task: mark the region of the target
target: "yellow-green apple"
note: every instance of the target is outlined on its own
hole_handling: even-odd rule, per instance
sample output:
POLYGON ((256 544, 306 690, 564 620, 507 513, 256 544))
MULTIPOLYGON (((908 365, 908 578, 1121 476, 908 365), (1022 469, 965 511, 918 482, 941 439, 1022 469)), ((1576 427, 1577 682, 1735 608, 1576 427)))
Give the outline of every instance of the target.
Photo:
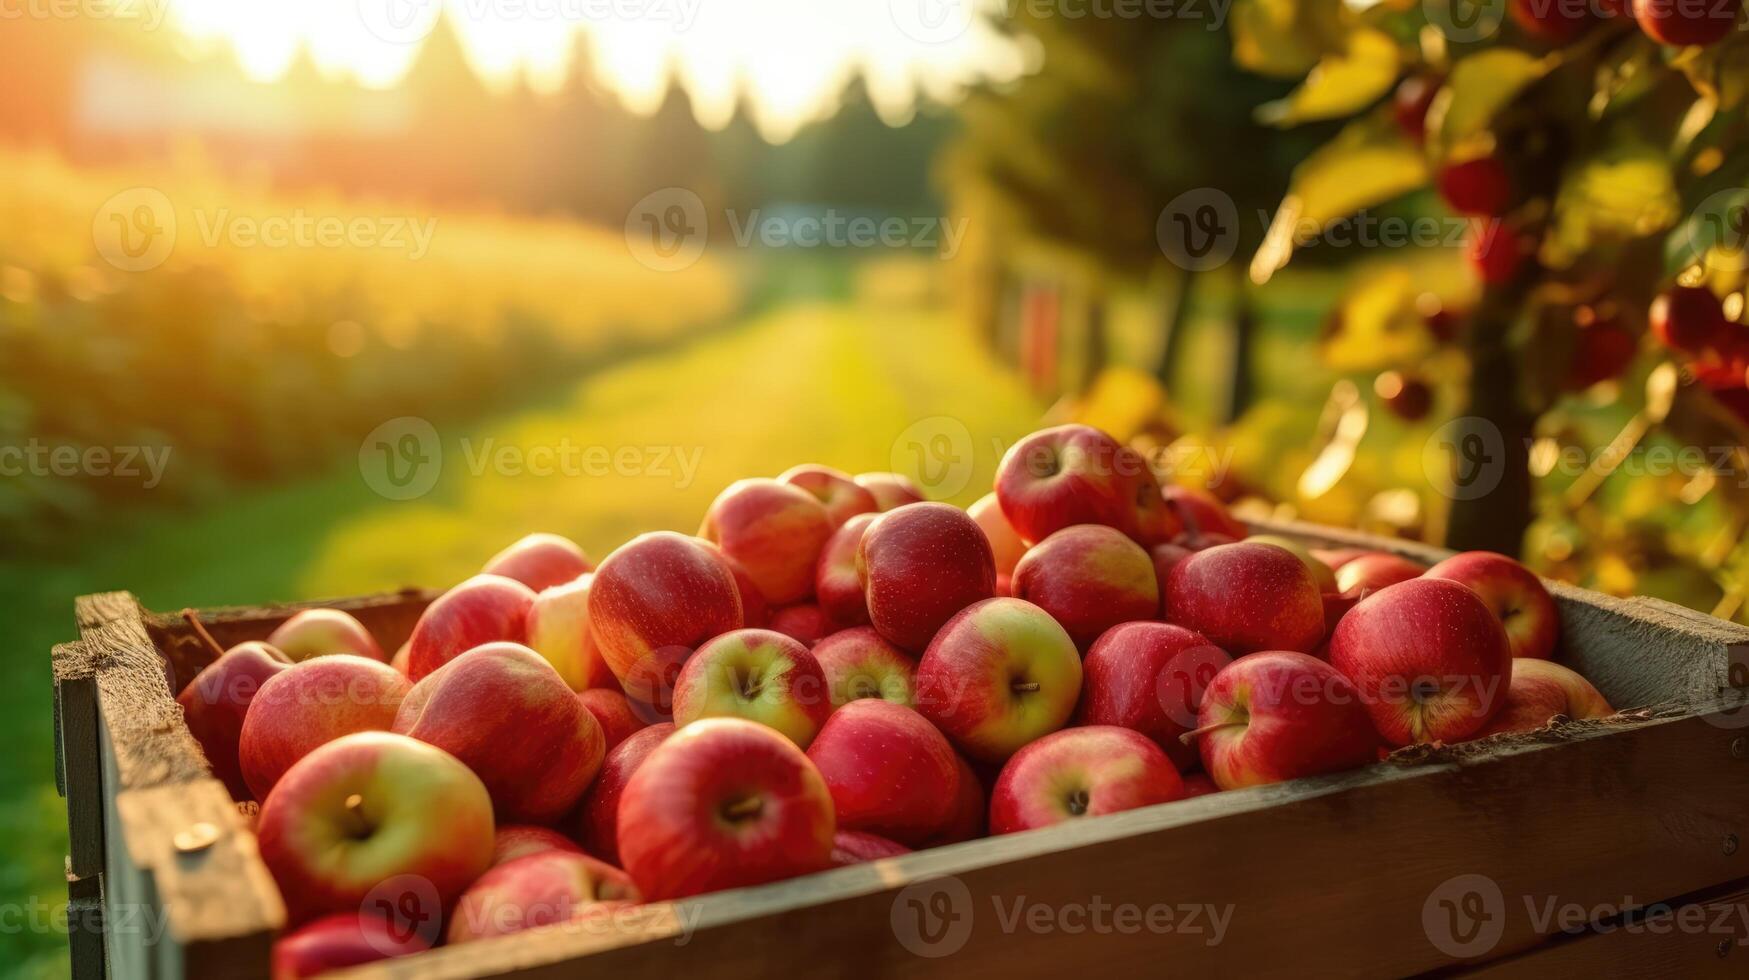
POLYGON ((1301 541, 1284 535, 1260 534, 1247 537, 1247 542, 1273 544, 1284 548, 1298 556, 1311 572, 1321 591, 1325 593, 1339 592, 1334 571, 1321 560, 1314 555, 1309 547, 1301 541))
POLYGON ((969 756, 978 761, 998 764, 1027 743, 1063 727, 1074 711, 1082 685, 1082 661, 1068 633, 1048 613, 1033 604, 1014 598, 991 598, 964 609, 945 624, 927 648, 916 673, 917 708, 969 756))
POLYGON ((1223 503, 1212 495, 1204 491, 1176 484, 1169 484, 1162 488, 1162 495, 1186 535, 1195 536, 1222 535, 1235 541, 1244 539, 1248 533, 1246 526, 1231 516, 1223 503))
POLYGON ((294 665, 268 678, 260 687, 245 714, 239 740, 238 762, 245 783, 256 800, 265 801, 270 790, 294 764, 321 745, 352 733, 389 730, 411 686, 406 678, 383 662, 345 654, 323 656, 294 665))
POLYGON ((909 504, 883 514, 866 529, 859 547, 857 563, 872 626, 888 640, 906 651, 924 650, 944 623, 969 605, 994 596, 995 570, 989 542, 975 522, 962 510, 944 503, 909 504))
POLYGON ((1330 663, 1355 683, 1379 733, 1394 747, 1430 741, 1461 741, 1482 730, 1503 702, 1514 669, 1509 640, 1492 610, 1470 588, 1443 578, 1419 578, 1389 586, 1365 598, 1343 617, 1329 644, 1330 663))
POLYGON ((778 481, 802 489, 815 497, 824 507, 833 527, 841 526, 847 519, 858 514, 877 512, 880 508, 874 494, 868 489, 856 483, 850 475, 833 468, 815 464, 804 464, 793 467, 778 476, 778 481))
POLYGON ((295 662, 329 654, 348 653, 384 662, 388 659, 374 638, 356 618, 341 610, 324 608, 303 610, 293 615, 273 630, 266 641, 295 662))
POLYGON ((995 493, 986 494, 966 509, 968 513, 984 532, 990 542, 998 576, 1012 575, 1027 547, 1004 514, 995 493))
POLYGON ((535 592, 574 581, 580 576, 593 570, 594 564, 582 548, 568 538, 552 533, 534 533, 521 538, 490 559, 482 569, 482 573, 499 575, 519 581, 535 592))
POLYGON ((1179 626, 1155 622, 1130 622, 1113 627, 1098 639, 1084 657, 1082 694, 1075 721, 1081 725, 1112 725, 1134 730, 1158 744, 1181 771, 1194 768, 1199 758, 1194 747, 1184 745, 1179 737, 1196 727, 1203 691, 1219 671, 1232 661, 1228 654, 1199 634, 1179 626))
POLYGON ((783 606, 812 597, 817 560, 834 527, 824 506, 811 494, 794 486, 769 479, 742 479, 723 490, 708 508, 698 536, 717 544, 723 552, 741 564, 769 603, 783 606))
POLYGON ((1038 605, 1064 626, 1079 649, 1086 650, 1103 632, 1120 623, 1154 618, 1160 608, 1160 595, 1152 560, 1148 552, 1122 533, 1105 525, 1081 524, 1058 530, 1033 546, 1016 566, 1012 581, 1012 596, 1038 605))
POLYGON ((932 847, 961 842, 985 836, 987 825, 988 811, 984 782, 965 759, 956 752, 955 756, 957 775, 953 806, 949 817, 941 829, 924 843, 922 847, 932 847))
POLYGON ((849 518, 836 530, 821 552, 816 569, 815 594, 819 606, 833 622, 843 627, 864 625, 869 622, 869 614, 857 568, 857 556, 862 537, 877 515, 859 514, 849 518))
POLYGON ((532 854, 555 850, 582 854, 581 848, 567 836, 551 828, 531 825, 498 825, 496 829, 493 854, 491 865, 495 867, 532 854))
POLYGON ((578 699, 595 718, 602 730, 605 748, 610 751, 633 733, 649 724, 633 707, 627 697, 619 689, 592 688, 578 693, 578 699))
POLYGON ((1376 552, 1359 556, 1343 564, 1342 568, 1335 573, 1336 588, 1328 591, 1343 593, 1359 590, 1380 590, 1390 585, 1420 577, 1426 569, 1422 566, 1398 555, 1381 552, 1376 552))
POLYGON ((271 977, 275 980, 299 980, 342 969, 420 952, 430 948, 432 937, 425 933, 436 931, 410 928, 379 912, 354 910, 322 916, 304 924, 274 943, 271 956, 271 977))
POLYGON ((887 472, 872 472, 855 475, 854 481, 872 494, 881 513, 912 503, 924 502, 926 498, 915 482, 902 474, 887 472))
POLYGON ((589 789, 576 813, 575 834, 587 852, 617 866, 622 863, 618 853, 617 832, 618 805, 626 783, 654 748, 674 733, 676 727, 671 723, 658 723, 635 732, 608 753, 596 780, 589 789))
POLYGON ((770 630, 786 635, 810 648, 821 639, 841 628, 820 606, 814 603, 798 603, 775 610, 770 617, 770 630))
POLYGON ((1043 737, 1019 750, 1004 766, 992 792, 990 804, 990 833, 999 835, 1044 827, 1083 817, 1113 813, 1177 800, 1184 793, 1179 772, 1156 743, 1131 730, 1114 726, 1090 726, 1063 730, 1043 737))
POLYGON ((910 848, 874 834, 865 832, 840 830, 835 836, 831 859, 833 866, 841 867, 912 853, 910 848))
POLYGON ((588 612, 588 598, 594 577, 592 573, 585 573, 573 581, 545 589, 537 594, 528 612, 526 624, 527 646, 547 660, 574 691, 617 684, 613 673, 600 653, 591 633, 588 612))
POLYGON ((1380 739, 1355 684, 1329 664, 1309 655, 1286 651, 1263 651, 1240 657, 1218 673, 1203 694, 1197 729, 1183 737, 1197 745, 1206 772, 1222 790, 1264 784, 1356 768, 1377 760, 1380 739))
POLYGON ((1187 773, 1182 776, 1184 789, 1183 799, 1212 794, 1221 791, 1219 786, 1203 771, 1187 773))
POLYGON ((914 700, 915 660, 882 638, 872 627, 863 626, 837 632, 821 640, 811 649, 824 674, 831 703, 837 708, 860 698, 878 698, 910 707, 914 700))
POLYGON ((435 600, 424 611, 411 632, 409 657, 410 675, 416 682, 461 654, 485 643, 505 641, 524 644, 527 639, 527 618, 537 595, 523 583, 502 576, 481 574, 464 581, 435 600))
POLYGON ((680 729, 654 749, 632 775, 621 795, 618 817, 618 846, 623 865, 647 900, 658 901, 772 882, 829 868, 836 826, 831 794, 816 768, 793 742, 768 727, 741 718, 711 718, 680 729))
POLYGON ((948 741, 929 721, 910 708, 877 699, 859 699, 833 712, 807 751, 830 791, 839 828, 876 834, 913 847, 941 830, 953 814, 958 776, 956 756, 948 741))
POLYGON ((1531 658, 1515 658, 1503 705, 1486 726, 1477 733, 1477 737, 1508 732, 1529 732, 1542 727, 1557 715, 1580 720, 1606 717, 1615 713, 1608 701, 1588 680, 1570 669, 1550 661, 1531 658))
POLYGON ((444 749, 470 767, 488 788, 498 820, 515 823, 549 823, 570 809, 595 777, 606 751, 601 726, 550 664, 533 651, 515 643, 492 643, 470 650, 414 684, 399 708, 392 730, 444 749))
POLYGON ((187 727, 201 747, 215 777, 223 782, 234 798, 240 801, 251 798, 239 761, 240 742, 245 718, 250 704, 266 681, 291 667, 291 661, 276 648, 264 642, 250 641, 232 647, 202 670, 178 696, 187 727))
POLYGON ((492 867, 462 893, 449 917, 448 944, 455 945, 543 926, 573 921, 592 907, 605 903, 635 904, 641 899, 628 874, 587 854, 549 850, 492 867))
POLYGON ((1473 551, 1453 556, 1436 564, 1425 573, 1429 577, 1456 581, 1474 590, 1500 619, 1506 631, 1515 658, 1547 659, 1552 656, 1559 632, 1559 614, 1554 601, 1537 575, 1512 558, 1491 552, 1473 551))
POLYGON ((597 647, 630 699, 657 715, 669 714, 672 687, 681 664, 701 642, 743 626, 743 608, 733 573, 716 548, 698 539, 671 532, 653 532, 638 536, 611 553, 596 571, 589 595, 589 619, 597 647))
POLYGON ((1010 525, 1024 542, 1038 542, 1060 529, 1079 524, 1109 525, 1148 546, 1168 539, 1178 532, 1178 521, 1168 510, 1156 478, 1141 455, 1094 427, 1072 424, 1038 430, 1009 448, 999 465, 993 490, 1010 525))
POLYGON ((388 732, 361 732, 323 744, 293 765, 261 806, 258 834, 259 848, 294 921, 329 912, 359 911, 368 897, 384 899, 397 914, 436 916, 490 865, 494 846, 492 804, 485 787, 466 765, 434 746, 388 732), (406 881, 408 894, 384 895, 384 885, 406 881), (405 914, 402 899, 418 900, 422 908, 405 914))
POLYGON ((673 703, 675 724, 682 729, 703 718, 742 717, 769 726, 805 750, 832 711, 824 672, 803 643, 775 631, 742 629, 726 633, 702 645, 683 667, 675 684, 673 703))
POLYGON ((1205 549, 1181 560, 1170 572, 1164 588, 1166 619, 1199 633, 1229 653, 1242 654, 1264 649, 1278 649, 1305 652, 1315 649, 1324 639, 1323 599, 1312 573, 1297 556, 1280 547, 1243 541, 1205 549))

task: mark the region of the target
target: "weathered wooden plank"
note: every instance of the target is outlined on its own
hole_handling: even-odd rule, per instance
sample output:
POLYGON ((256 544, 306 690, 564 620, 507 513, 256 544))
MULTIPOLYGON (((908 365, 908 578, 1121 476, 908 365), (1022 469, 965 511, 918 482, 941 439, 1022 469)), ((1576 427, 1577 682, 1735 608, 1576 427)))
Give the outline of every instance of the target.
POLYGON ((1749 832, 1749 765, 1729 754, 1733 734, 1707 715, 1575 725, 1559 745, 1509 738, 1342 775, 1210 796, 1041 831, 961 844, 769 886, 653 908, 637 927, 616 934, 561 928, 437 951, 352 972, 354 978, 574 976, 580 955, 600 975, 745 977, 897 974, 970 978, 1034 975, 1042 964, 1098 963, 1102 972, 1283 976, 1331 973, 1368 976, 1404 975, 1532 948, 1552 932, 1518 910, 1526 897, 1592 907, 1687 893, 1743 875, 1749 857, 1726 842, 1749 832), (1505 911, 1487 948, 1455 952, 1430 912, 1478 878, 1493 883, 1505 911), (1155 928, 1116 929, 1118 907, 1156 916, 1155 928), (1102 907, 1110 930, 1089 930, 1085 923, 1102 907), (1217 937, 1215 914, 1228 916, 1217 937))
POLYGON ((1741 888, 1717 897, 1676 904, 1668 910, 1572 937, 1562 937, 1524 953, 1491 962, 1463 975, 1481 980, 1546 980, 1551 977, 1720 978, 1740 978, 1749 973, 1749 891, 1741 888))
POLYGON ((70 874, 79 877, 96 876, 103 869, 103 790, 97 720, 97 682, 84 646, 77 643, 56 646, 52 653, 56 726, 57 785, 67 803, 70 874))

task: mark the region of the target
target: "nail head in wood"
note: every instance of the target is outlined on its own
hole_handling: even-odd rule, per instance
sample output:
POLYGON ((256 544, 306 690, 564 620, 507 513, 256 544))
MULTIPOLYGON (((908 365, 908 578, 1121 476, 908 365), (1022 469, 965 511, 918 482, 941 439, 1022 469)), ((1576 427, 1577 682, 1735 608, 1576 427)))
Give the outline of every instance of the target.
POLYGON ((212 846, 218 840, 219 830, 213 823, 203 821, 192 825, 173 836, 173 845, 178 852, 184 854, 198 853, 212 846))
POLYGON ((1738 836, 1733 833, 1727 834, 1723 842, 1723 853, 1728 856, 1734 854, 1738 850, 1739 844, 1738 836))
POLYGON ((1731 741, 1730 746, 1730 754, 1735 758, 1742 758, 1749 754, 1749 740, 1742 736, 1738 736, 1731 741))

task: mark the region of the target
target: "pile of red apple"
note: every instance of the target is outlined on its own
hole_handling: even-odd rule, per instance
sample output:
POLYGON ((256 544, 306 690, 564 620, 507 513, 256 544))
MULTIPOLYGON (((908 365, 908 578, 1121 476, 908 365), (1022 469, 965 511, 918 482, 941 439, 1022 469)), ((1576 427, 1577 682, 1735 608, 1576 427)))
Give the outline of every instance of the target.
POLYGON ((1209 495, 1159 483, 1142 456, 1096 429, 1072 424, 1031 434, 1004 456, 993 491, 968 510, 925 500, 905 478, 808 466, 731 485, 710 506, 697 537, 661 531, 633 538, 595 567, 575 543, 546 533, 521 540, 431 604, 392 660, 354 618, 330 609, 298 613, 267 639, 226 650, 180 694, 190 727, 237 798, 260 800, 257 838, 296 928, 276 946, 276 970, 284 977, 556 923, 605 928, 632 906, 777 880, 991 834, 1005 834, 1209 793, 1366 766, 1394 747, 1535 729, 1556 716, 1597 717, 1612 711, 1590 683, 1553 662, 1559 614, 1537 577, 1506 556, 1467 552, 1428 569, 1394 554, 1322 550, 1248 530, 1209 495))

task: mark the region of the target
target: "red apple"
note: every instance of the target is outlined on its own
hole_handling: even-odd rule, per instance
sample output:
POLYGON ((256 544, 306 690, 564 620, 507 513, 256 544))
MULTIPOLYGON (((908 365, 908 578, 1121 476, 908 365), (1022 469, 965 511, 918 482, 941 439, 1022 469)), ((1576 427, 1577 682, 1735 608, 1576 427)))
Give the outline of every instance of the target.
POLYGON ((1462 741, 1483 728, 1503 701, 1513 668, 1509 639, 1492 610, 1470 588, 1443 578, 1420 578, 1387 587, 1363 600, 1345 616, 1330 641, 1330 663, 1355 683, 1379 733, 1394 747, 1433 740, 1462 741))
POLYGON ((1546 660, 1519 658, 1514 660, 1511 679, 1502 706, 1476 737, 1511 732, 1530 732, 1541 728, 1557 715, 1580 720, 1607 717, 1615 712, 1603 695, 1586 679, 1570 669, 1546 660))
POLYGON ((627 873, 585 854, 551 850, 519 858, 490 869, 464 891, 450 916, 447 938, 451 946, 542 926, 569 922, 601 903, 637 903, 641 898, 627 873))
POLYGON ((1511 0, 1508 10, 1515 23, 1528 34, 1553 44, 1564 44, 1570 42, 1599 21, 1599 12, 1592 4, 1592 0, 1511 0))
POLYGON ((618 844, 624 866, 646 900, 659 901, 776 881, 829 868, 836 829, 831 794, 812 762, 790 740, 767 727, 738 718, 714 718, 696 722, 663 741, 633 773, 620 798, 618 844))
POLYGON ((1373 549, 1346 547, 1335 548, 1309 548, 1310 553, 1334 572, 1339 570, 1349 562, 1361 557, 1377 553, 1373 549))
POLYGON ((1729 331, 1729 323, 1720 300, 1712 291, 1703 286, 1674 285, 1661 293, 1654 299, 1649 312, 1649 326, 1655 337, 1668 349, 1693 355, 1720 348, 1722 337, 1729 331))
POLYGON ((674 723, 682 729, 703 718, 724 717, 745 718, 771 727, 805 750, 832 711, 824 673, 810 651, 797 640, 774 631, 742 629, 726 633, 701 646, 682 668, 674 688, 674 723))
POLYGON ((807 647, 811 647, 821 639, 840 629, 839 625, 815 603, 801 603, 783 607, 775 611, 771 617, 770 629, 794 639, 807 647))
POLYGON ((1163 486, 1161 493, 1169 508, 1187 534, 1200 536, 1223 535, 1236 541, 1244 539, 1248 532, 1246 526, 1231 516, 1221 501, 1207 492, 1176 484, 1163 486))
MULTIPOLYGON (((1447 164, 1439 171, 1437 181, 1440 193, 1452 210, 1460 214, 1493 218, 1503 215, 1511 201, 1512 185, 1510 174, 1498 158, 1491 154, 1447 164)), ((1513 0, 1513 4, 1571 2, 1575 0, 1513 0)))
POLYGON ((1274 545, 1240 542, 1202 550, 1180 561, 1169 575, 1164 590, 1167 619, 1203 635, 1217 646, 1237 655, 1264 649, 1313 650, 1324 640, 1323 601, 1315 579, 1305 564, 1292 553, 1274 545))
POLYGON ((922 846, 927 847, 941 846, 982 837, 986 835, 988 811, 984 782, 964 758, 956 753, 957 775, 953 807, 944 826, 922 846))
POLYGON ((446 750, 471 768, 487 787, 498 819, 508 822, 549 823, 574 806, 599 769, 605 752, 602 728, 556 671, 534 651, 516 644, 494 642, 466 652, 416 683, 401 705, 392 730, 446 750))
POLYGON ((1426 133, 1426 117, 1434 98, 1441 89, 1444 80, 1437 75, 1411 74, 1398 85, 1394 93, 1392 103, 1393 117, 1406 136, 1417 144, 1424 142, 1426 133))
POLYGON ((263 684, 269 679, 289 669, 292 663, 282 652, 267 643, 251 641, 232 647, 202 670, 178 697, 187 727, 201 747, 216 779, 223 781, 235 800, 251 799, 239 762, 240 741, 247 710, 263 684))
POLYGON ((622 863, 618 852, 617 823, 618 805, 626 783, 649 754, 676 730, 672 723, 659 723, 636 731, 608 753, 596 780, 587 793, 577 813, 577 836, 588 852, 617 866, 622 863))
POLYGON ((617 682, 592 637, 588 612, 588 599, 594 576, 585 572, 574 581, 545 589, 537 594, 529 610, 526 623, 527 645, 551 664, 573 691, 582 691, 594 687, 617 686, 617 682))
POLYGON ((910 848, 871 833, 841 830, 835 836, 831 859, 834 867, 848 866, 910 853, 910 848))
POLYGON ((820 554, 834 527, 824 506, 813 495, 794 486, 767 479, 740 479, 720 493, 708 510, 698 536, 717 544, 723 552, 741 563, 762 594, 772 604, 783 605, 806 600, 813 595, 815 569, 820 554))
POLYGON ((324 608, 300 611, 279 625, 270 635, 267 642, 282 652, 289 659, 296 662, 327 654, 348 653, 384 662, 388 660, 377 642, 356 618, 341 610, 324 608))
POLYGON ((481 574, 469 579, 445 593, 428 606, 415 625, 410 638, 410 677, 419 680, 461 654, 485 643, 502 642, 524 643, 527 639, 527 618, 536 598, 535 593, 522 583, 501 576, 481 574))
POLYGON ((1293 652, 1265 651, 1241 657, 1217 674, 1204 693, 1196 732, 1185 737, 1197 743, 1205 771, 1221 789, 1232 789, 1351 769, 1376 761, 1380 740, 1358 690, 1348 678, 1320 659, 1293 652))
POLYGON ((391 659, 390 664, 396 671, 411 679, 411 665, 410 661, 411 647, 410 641, 403 642, 391 659))
POLYGON ((994 492, 984 495, 967 509, 968 513, 984 532, 990 542, 998 576, 1011 575, 1027 547, 1006 517, 994 492))
POLYGON ((769 624, 769 604, 742 565, 724 553, 715 544, 695 539, 715 553, 729 569, 733 576, 741 602, 743 625, 749 628, 766 628, 769 624))
POLYGON ((900 474, 887 472, 860 473, 853 480, 872 494, 881 512, 890 511, 906 504, 924 502, 926 498, 921 490, 913 480, 900 474))
POLYGON ((1632 12, 1642 31, 1649 37, 1663 44, 1679 47, 1713 45, 1727 38, 1735 28, 1741 6, 1739 0, 1633 0, 1632 12))
POLYGON ((990 833, 998 835, 1050 826, 1078 818, 1118 812, 1176 800, 1184 793, 1178 770, 1155 743, 1133 730, 1111 726, 1091 726, 1056 732, 1022 748, 1004 766, 990 798, 990 833))
POLYGON ((1199 758, 1195 749, 1183 744, 1179 737, 1195 728, 1204 690, 1215 675, 1232 659, 1201 635, 1179 626, 1154 622, 1132 622, 1116 626, 1101 636, 1084 657, 1082 695, 1076 717, 1076 724, 1118 726, 1138 732, 1158 744, 1181 771, 1195 767, 1199 758))
POLYGON ((843 626, 859 626, 869 622, 869 614, 857 568, 857 556, 862 538, 868 527, 877 517, 873 514, 858 514, 849 518, 834 533, 821 552, 816 569, 815 593, 819 606, 832 621, 843 626))
POLYGON ((1383 552, 1375 552, 1352 559, 1335 573, 1335 588, 1327 591, 1345 593, 1359 589, 1375 591, 1398 583, 1420 577, 1426 569, 1422 565, 1397 555, 1383 552))
POLYGON ((823 639, 811 650, 824 674, 831 703, 837 708, 859 698, 878 698, 909 707, 914 701, 916 664, 912 658, 885 640, 870 626, 841 631, 823 639))
POLYGON ((639 536, 612 552, 597 570, 590 592, 588 612, 595 643, 630 699, 660 715, 668 712, 672 685, 681 665, 698 645, 722 633, 741 628, 743 610, 733 573, 715 548, 697 539, 671 532, 655 532, 639 536))
POLYGON ((1184 790, 1182 800, 1215 793, 1222 791, 1206 773, 1200 772, 1185 773, 1182 778, 1184 790))
POLYGON ((1497 553, 1473 551, 1448 558, 1427 571, 1427 577, 1453 580, 1467 586, 1477 593, 1500 620, 1506 632, 1514 658, 1549 659, 1553 654, 1559 631, 1560 617, 1556 605, 1539 577, 1517 561, 1497 553))
POLYGON ((941 830, 953 813, 958 775, 955 753, 945 738, 933 725, 912 709, 877 699, 858 699, 833 713, 807 751, 831 793, 839 828, 874 833, 913 847, 941 830))
POLYGON ((1474 219, 1469 230, 1466 248, 1466 257, 1481 282, 1488 285, 1503 285, 1517 278, 1534 249, 1534 242, 1504 219, 1474 219))
POLYGON ((1156 477, 1140 455, 1099 430, 1086 425, 1072 424, 1036 431, 1010 448, 999 465, 994 490, 1007 520, 1023 541, 1038 542, 1061 529, 1078 524, 1105 524, 1148 546, 1168 539, 1179 531, 1178 522, 1165 505, 1156 477))
POLYGON ((411 689, 407 679, 383 662, 350 655, 326 655, 285 668, 263 682, 245 714, 239 740, 239 765, 245 782, 255 799, 262 802, 290 767, 319 746, 351 733, 390 730, 403 699, 411 689))
POLYGON ((1103 632, 1120 623, 1154 618, 1160 607, 1160 594, 1151 557, 1139 545, 1115 529, 1101 525, 1078 525, 1058 530, 1031 548, 1016 566, 1012 583, 1013 597, 1029 601, 1043 609, 1064 626, 1079 649, 1086 650, 1103 632))
POLYGON ((603 733, 605 750, 610 751, 634 732, 643 728, 648 724, 638 713, 621 691, 602 688, 593 688, 578 693, 578 698, 586 710, 595 718, 603 733))
MULTIPOLYGON (((1365 587, 1358 587, 1349 591, 1338 593, 1326 592, 1321 596, 1323 604, 1326 628, 1325 643, 1333 635, 1342 618, 1362 600, 1376 590, 1365 587)), ((1327 659, 1327 650, 1320 651, 1316 650, 1312 653, 1322 659, 1327 659)))
POLYGON ((966 513, 946 503, 910 504, 879 516, 866 530, 858 551, 858 568, 872 625, 887 639, 906 651, 923 650, 949 618, 973 603, 994 596, 995 572, 989 541, 966 513))
POLYGON ((331 914, 308 922, 275 942, 272 951, 271 974, 273 980, 300 980, 333 971, 424 951, 431 947, 431 939, 422 930, 402 928, 392 919, 377 912, 356 910, 331 914))
POLYGON ((839 527, 851 517, 860 514, 878 512, 880 508, 874 494, 868 489, 856 483, 851 476, 833 468, 815 464, 806 464, 793 467, 778 476, 778 481, 802 489, 815 497, 825 509, 833 527, 839 527))
POLYGON ((594 569, 594 563, 579 545, 564 536, 547 533, 534 533, 523 537, 490 559, 482 569, 483 573, 500 575, 520 582, 535 592, 569 583, 594 569))
POLYGON ((1313 553, 1303 541, 1283 535, 1265 534, 1256 534, 1244 539, 1249 543, 1272 544, 1290 551, 1304 563, 1311 572, 1321 592, 1326 593, 1342 591, 1337 587, 1335 572, 1313 553))
POLYGON ((436 747, 386 732, 362 732, 324 744, 292 766, 260 807, 258 847, 295 921, 328 912, 359 912, 369 896, 388 902, 395 915, 436 916, 489 866, 495 845, 491 800, 483 784, 464 764, 436 747), (408 885, 406 895, 385 895, 401 881, 408 885), (407 913, 405 899, 423 906, 407 913))
POLYGON ((493 854, 491 865, 495 867, 529 855, 555 850, 573 853, 582 853, 581 848, 564 834, 550 828, 530 825, 499 825, 496 829, 493 854))
POLYGON ((1024 745, 1063 726, 1072 714, 1081 690, 1082 664, 1071 637, 1048 613, 1033 604, 1014 598, 991 598, 964 609, 943 626, 923 656, 916 675, 918 710, 976 761, 1000 763, 1024 745))

